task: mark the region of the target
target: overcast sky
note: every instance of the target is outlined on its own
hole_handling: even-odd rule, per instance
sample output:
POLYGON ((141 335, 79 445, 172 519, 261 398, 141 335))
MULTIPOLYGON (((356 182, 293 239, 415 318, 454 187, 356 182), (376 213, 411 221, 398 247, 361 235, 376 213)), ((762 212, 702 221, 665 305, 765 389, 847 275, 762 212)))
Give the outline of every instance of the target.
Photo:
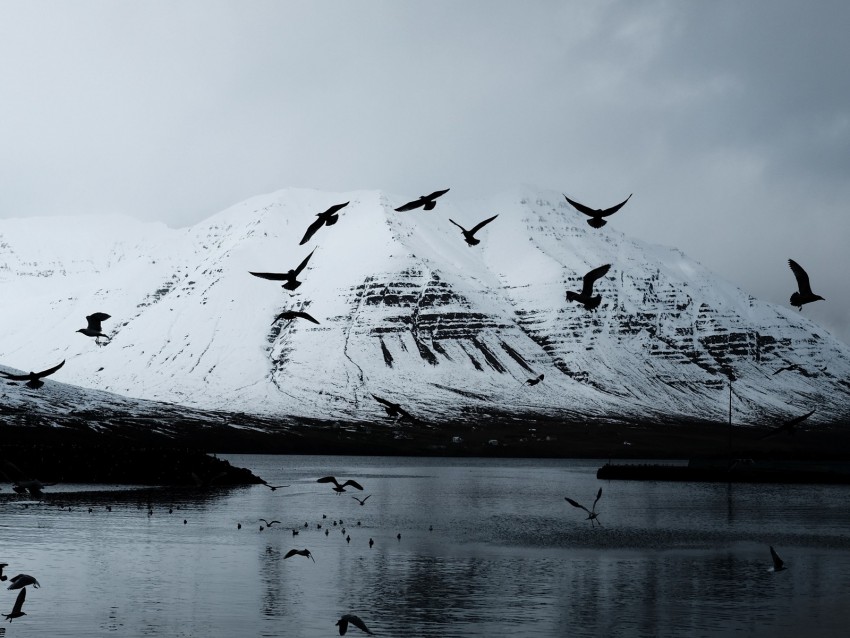
POLYGON ((548 1, 261 1, 241 0, 83 1, 0 0, 0 217, 117 212, 178 227, 192 224, 248 197, 291 186, 333 191, 376 189, 411 198, 447 186, 458 199, 486 196, 523 184, 558 190, 594 207, 607 207, 635 194, 610 225, 636 238, 677 247, 757 298, 786 305, 796 285, 786 260, 793 257, 809 272, 814 290, 828 300, 806 306, 802 312, 850 343, 850 80, 850 2, 794 0, 548 1))

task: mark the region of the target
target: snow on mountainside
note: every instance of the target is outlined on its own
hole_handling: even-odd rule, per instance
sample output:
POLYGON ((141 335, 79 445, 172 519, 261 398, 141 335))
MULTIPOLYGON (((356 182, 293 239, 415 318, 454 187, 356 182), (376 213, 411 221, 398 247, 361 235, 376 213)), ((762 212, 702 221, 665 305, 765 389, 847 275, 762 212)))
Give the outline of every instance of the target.
POLYGON ((49 379, 130 396, 208 409, 321 418, 374 420, 384 413, 371 394, 394 400, 423 420, 472 419, 493 412, 572 418, 611 416, 725 419, 728 379, 734 378, 736 422, 750 422, 817 409, 812 422, 842 418, 850 413, 850 349, 794 309, 759 302, 675 250, 631 241, 616 230, 616 217, 596 231, 557 193, 523 189, 482 201, 459 203, 448 192, 433 211, 394 212, 406 200, 373 191, 330 193, 291 189, 249 199, 185 230, 121 218, 93 217, 0 220, 0 288, 7 310, 0 319, 0 362, 12 368, 42 370, 66 358, 66 366, 49 379), (607 262, 613 267, 595 286, 603 301, 595 313, 565 299, 565 291, 580 289, 583 273, 607 262), (284 272, 295 267, 315 248, 297 291, 288 292, 276 282, 252 277, 249 272, 284 272), (112 315, 102 327, 113 339, 103 348, 74 330, 85 327, 85 316, 98 311, 112 315), (306 246, 297 245, 316 214, 350 199, 334 226, 321 228, 306 246), (468 248, 450 218, 468 228, 496 213, 499 217, 479 232, 480 245, 468 248), (306 310, 321 323, 272 321, 285 309, 306 310), (545 372, 544 382, 529 388, 524 380, 545 372), (792 363, 800 367, 774 375, 775 370, 792 363))

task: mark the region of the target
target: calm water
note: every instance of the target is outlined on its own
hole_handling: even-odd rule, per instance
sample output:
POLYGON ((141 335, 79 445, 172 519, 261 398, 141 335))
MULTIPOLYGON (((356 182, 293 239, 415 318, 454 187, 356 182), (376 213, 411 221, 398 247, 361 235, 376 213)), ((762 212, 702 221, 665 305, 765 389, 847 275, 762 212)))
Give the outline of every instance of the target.
MULTIPOLYGON (((850 608, 850 486, 772 486, 607 482, 594 478, 599 462, 571 461, 254 456, 228 457, 275 484, 291 484, 274 492, 261 485, 207 493, 163 492, 154 499, 129 492, 67 485, 51 487, 44 501, 32 501, 10 493, 7 485, 0 494, 0 561, 9 563, 5 574, 29 573, 38 578, 43 587, 28 590, 23 617, 5 625, 7 636, 294 636, 338 636, 334 622, 344 613, 357 613, 378 636, 754 636, 847 635, 850 608), (360 480, 370 498, 362 507, 347 493, 338 496, 314 479, 327 474, 360 480), (601 485, 601 527, 594 528, 563 498, 567 495, 589 506, 601 485), (770 574, 769 543, 785 558, 789 570, 770 574), (290 548, 310 548, 316 559, 282 557, 290 548), (283 522, 260 532, 259 517, 283 522)), ((16 593, 1 589, 0 612, 11 612, 16 593)), ((351 626, 347 635, 366 635, 351 626)))

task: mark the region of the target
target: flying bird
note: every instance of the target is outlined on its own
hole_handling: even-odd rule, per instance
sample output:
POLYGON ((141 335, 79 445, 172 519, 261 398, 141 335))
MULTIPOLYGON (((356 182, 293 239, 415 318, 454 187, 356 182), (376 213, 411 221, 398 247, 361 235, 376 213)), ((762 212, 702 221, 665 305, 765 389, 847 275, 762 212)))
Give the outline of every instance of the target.
POLYGON ((808 413, 790 420, 772 430, 758 439, 763 440, 786 432, 792 435, 795 433, 796 426, 810 417, 815 411, 813 410, 808 413))
POLYGON ((5 581, 9 578, 4 574, 3 573, 3 569, 8 566, 8 563, 0 563, 0 581, 5 581))
POLYGON ((345 635, 349 622, 369 635, 375 635, 367 627, 363 621, 358 616, 351 614, 345 614, 335 623, 339 628, 339 635, 345 635))
POLYGON ((335 487, 332 489, 339 494, 345 491, 345 487, 349 485, 361 491, 364 489, 360 484, 353 480, 346 480, 344 483, 340 484, 334 476, 328 476, 317 479, 317 482, 322 483, 328 483, 332 482, 335 487))
POLYGON ((40 378, 48 376, 59 370, 65 363, 65 359, 61 363, 51 368, 38 372, 31 372, 28 374, 20 375, 16 375, 6 372, 0 371, 0 375, 9 380, 16 381, 27 381, 26 386, 36 390, 44 385, 44 383, 40 378))
POLYGON ((778 572, 787 569, 784 565, 784 561, 780 558, 772 546, 770 546, 770 551, 774 567, 769 571, 778 572))
POLYGON ((425 210, 432 210, 436 205, 436 199, 449 191, 451 189, 446 189, 444 190, 436 191, 426 196, 422 196, 415 200, 409 202, 395 209, 395 211, 400 212, 409 211, 421 207, 425 210))
POLYGON ((577 502, 565 496, 565 500, 575 507, 585 510, 589 514, 585 520, 590 520, 593 527, 594 521, 602 526, 598 519, 599 513, 595 512, 595 508, 598 501, 601 497, 602 492, 602 488, 600 487, 591 509, 589 510, 584 506, 577 502))
POLYGON ((540 375, 535 378, 529 379, 525 382, 527 384, 525 385, 533 386, 537 384, 543 380, 545 375, 541 373, 540 375))
POLYGON ((293 549, 289 550, 284 557, 285 560, 295 555, 299 555, 311 558, 315 564, 313 556, 309 550, 305 548, 305 549, 301 550, 293 549))
POLYGON ((298 267, 285 273, 261 273, 249 271, 249 273, 257 277, 275 281, 287 281, 281 286, 288 290, 293 291, 299 287, 303 282, 297 280, 298 276, 306 266, 312 255, 315 251, 315 248, 299 265, 298 267))
POLYGON ((305 312, 288 310, 283 312, 276 317, 272 323, 272 325, 278 321, 283 320, 287 320, 291 321, 297 318, 302 318, 319 325, 319 321, 309 314, 305 312))
POLYGON ((7 589, 11 590, 24 588, 31 585, 36 588, 40 587, 39 582, 32 576, 25 574, 19 574, 9 580, 10 584, 7 589))
POLYGON ((291 486, 289 485, 278 485, 274 486, 264 482, 263 484, 267 487, 272 491, 274 491, 281 488, 285 488, 291 486))
POLYGON ((359 497, 353 496, 351 497, 356 500, 361 506, 365 505, 366 500, 371 497, 371 493, 362 499, 357 498, 359 497))
POLYGON ((280 524, 280 521, 276 520, 274 520, 270 522, 263 518, 261 518, 257 520, 260 522, 264 522, 266 527, 271 528, 272 525, 276 524, 280 524))
POLYGON ((332 206, 325 211, 316 215, 317 218, 308 228, 299 244, 302 245, 309 241, 312 236, 323 226, 332 226, 339 220, 338 211, 347 206, 351 202, 347 202, 332 206))
POLYGON ((18 618, 26 614, 22 611, 22 607, 26 597, 26 589, 21 589, 17 597, 12 610, 10 614, 3 614, 6 619, 10 622, 15 618, 18 618))
POLYGON ((788 262, 797 282, 798 290, 791 295, 790 300, 791 305, 801 310, 804 304, 820 300, 825 300, 824 298, 813 293, 810 284, 808 274, 798 263, 789 258, 788 262))
POLYGON ((590 271, 583 276, 583 286, 581 292, 567 291, 566 298, 569 301, 576 301, 584 305, 587 310, 594 310, 601 304, 601 295, 592 296, 594 283, 608 272, 610 268, 610 264, 606 264, 590 271))
POLYGON ((373 398, 384 406, 384 408, 388 416, 392 417, 396 417, 400 419, 404 419, 406 418, 415 421, 415 418, 407 412, 398 404, 372 394, 373 398))
POLYGON ((588 224, 594 228, 600 228, 607 223, 603 218, 611 215, 618 211, 623 206, 627 203, 632 195, 630 194, 623 202, 607 209, 594 209, 574 201, 564 195, 566 200, 578 210, 591 218, 587 220, 588 224))
POLYGON ((449 221, 461 229, 465 242, 471 247, 480 243, 480 240, 475 238, 474 236, 476 232, 495 219, 499 215, 495 215, 479 223, 471 229, 467 230, 462 226, 450 218, 449 221))
POLYGON ((76 331, 90 337, 94 337, 96 345, 101 345, 100 340, 101 336, 111 341, 112 338, 102 332, 101 323, 110 318, 110 315, 101 312, 97 312, 86 317, 87 323, 87 327, 76 331))

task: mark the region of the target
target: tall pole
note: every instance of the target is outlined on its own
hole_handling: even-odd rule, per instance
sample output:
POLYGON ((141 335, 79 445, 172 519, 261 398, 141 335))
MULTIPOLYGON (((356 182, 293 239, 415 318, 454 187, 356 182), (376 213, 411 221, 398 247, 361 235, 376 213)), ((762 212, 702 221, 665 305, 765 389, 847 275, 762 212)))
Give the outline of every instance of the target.
POLYGON ((729 384, 729 397, 728 420, 729 425, 728 432, 728 448, 730 463, 732 462, 732 382, 730 379, 729 384))

